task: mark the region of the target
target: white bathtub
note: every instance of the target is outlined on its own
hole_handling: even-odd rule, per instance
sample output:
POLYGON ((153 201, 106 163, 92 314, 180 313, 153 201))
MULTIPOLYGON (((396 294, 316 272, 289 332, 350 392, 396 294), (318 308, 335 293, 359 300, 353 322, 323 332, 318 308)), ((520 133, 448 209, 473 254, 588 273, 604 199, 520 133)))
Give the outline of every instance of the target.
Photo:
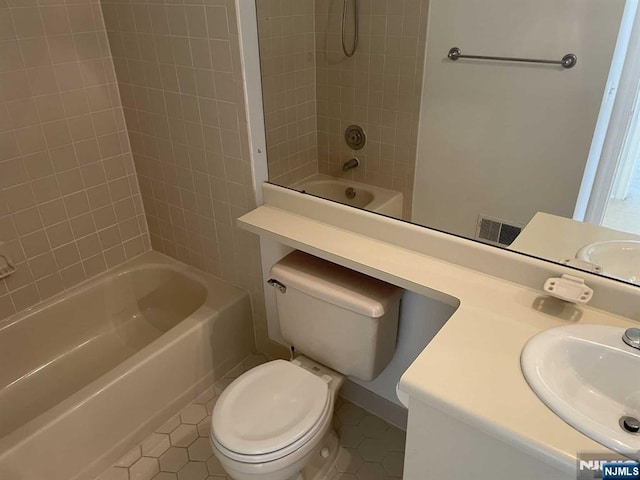
POLYGON ((143 438, 149 429, 162 423, 250 353, 253 348, 253 335, 249 297, 246 292, 157 253, 150 252, 27 312, 0 322, 0 480, 67 480, 88 478, 101 471, 143 438))
POLYGON ((403 194, 399 192, 322 174, 315 174, 291 186, 291 188, 316 196, 352 206, 379 213, 396 218, 402 218, 403 204, 403 194), (355 197, 349 198, 345 192, 350 188, 355 191, 355 197))

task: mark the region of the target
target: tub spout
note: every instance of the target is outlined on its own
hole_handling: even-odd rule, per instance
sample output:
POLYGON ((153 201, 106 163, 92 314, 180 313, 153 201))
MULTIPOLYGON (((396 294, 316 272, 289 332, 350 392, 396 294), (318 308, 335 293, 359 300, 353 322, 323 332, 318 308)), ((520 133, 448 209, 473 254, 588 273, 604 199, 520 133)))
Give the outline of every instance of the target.
POLYGON ((347 171, 354 168, 358 167, 360 163, 358 159, 357 158, 353 158, 343 163, 342 171, 347 171))

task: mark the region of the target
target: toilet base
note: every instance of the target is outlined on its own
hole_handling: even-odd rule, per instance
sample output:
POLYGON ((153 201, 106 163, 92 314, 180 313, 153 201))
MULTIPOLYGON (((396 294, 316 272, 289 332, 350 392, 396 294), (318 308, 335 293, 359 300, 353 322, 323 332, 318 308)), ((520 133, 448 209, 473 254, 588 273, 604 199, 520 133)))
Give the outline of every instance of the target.
POLYGON ((335 465, 339 451, 339 444, 337 434, 332 428, 325 436, 319 446, 319 447, 310 460, 300 473, 299 480, 325 480, 327 474, 331 468, 335 465))
POLYGON ((335 463, 339 452, 338 438, 334 429, 330 428, 313 448, 307 452, 295 452, 289 456, 299 457, 292 461, 283 459, 261 464, 240 464, 227 458, 218 451, 213 443, 212 446, 214 453, 227 473, 236 480, 324 480, 328 472, 335 463))

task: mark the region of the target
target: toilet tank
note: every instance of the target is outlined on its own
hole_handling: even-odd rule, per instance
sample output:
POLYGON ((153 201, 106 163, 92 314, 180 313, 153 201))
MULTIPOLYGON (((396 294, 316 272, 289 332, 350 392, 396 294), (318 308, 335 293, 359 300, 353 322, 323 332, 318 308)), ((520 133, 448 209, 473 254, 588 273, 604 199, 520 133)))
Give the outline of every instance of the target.
POLYGON ((401 296, 403 290, 390 284, 296 250, 271 268, 271 277, 285 287, 276 290, 279 324, 283 338, 300 352, 341 373, 368 381, 378 376, 391 360, 395 350, 401 296))

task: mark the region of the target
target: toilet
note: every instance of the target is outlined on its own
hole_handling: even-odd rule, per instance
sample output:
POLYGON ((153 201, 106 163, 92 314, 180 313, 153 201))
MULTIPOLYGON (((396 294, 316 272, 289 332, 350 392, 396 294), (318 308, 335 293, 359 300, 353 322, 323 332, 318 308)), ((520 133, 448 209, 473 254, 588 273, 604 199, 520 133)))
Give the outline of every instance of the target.
POLYGON ((276 287, 278 320, 282 336, 300 355, 290 361, 276 360, 258 366, 241 375, 225 389, 215 405, 212 416, 211 441, 214 453, 227 473, 236 480, 321 480, 334 463, 338 452, 338 438, 332 426, 334 405, 345 375, 368 381, 378 376, 391 360, 394 354, 402 289, 296 250, 272 267, 270 284, 276 287))

